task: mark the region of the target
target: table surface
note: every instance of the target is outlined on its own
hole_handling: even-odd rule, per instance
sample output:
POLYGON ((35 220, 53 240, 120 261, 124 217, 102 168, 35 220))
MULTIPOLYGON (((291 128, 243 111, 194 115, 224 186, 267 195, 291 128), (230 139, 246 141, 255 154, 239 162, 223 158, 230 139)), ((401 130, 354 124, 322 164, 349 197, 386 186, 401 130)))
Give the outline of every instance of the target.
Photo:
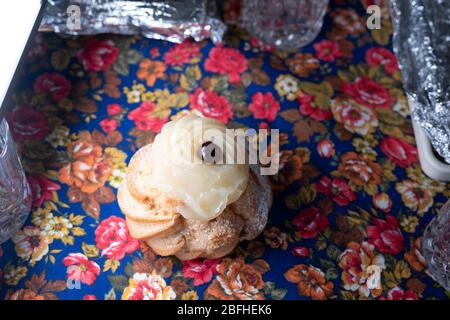
POLYGON ((210 42, 175 44, 142 38, 107 35, 67 39, 52 35, 38 35, 30 52, 22 81, 15 98, 16 108, 7 115, 33 192, 33 210, 24 227, 0 247, 0 297, 8 299, 365 299, 448 299, 448 293, 428 276, 421 252, 421 237, 427 224, 450 195, 450 185, 429 179, 421 172, 400 74, 391 47, 392 30, 386 7, 382 8, 382 30, 368 30, 365 25, 365 1, 354 1, 352 5, 337 1, 331 3, 322 32, 314 42, 297 53, 278 52, 260 43, 232 24, 237 18, 235 0, 225 5, 225 16, 231 27, 224 46, 215 46, 210 42), (275 198, 266 229, 256 240, 242 243, 229 256, 216 260, 180 261, 173 257, 158 257, 149 248, 130 237, 116 201, 116 191, 125 174, 126 163, 139 147, 152 141, 156 133, 168 119, 190 113, 210 115, 234 127, 276 128, 281 130, 281 169, 272 179, 275 198), (374 277, 380 271, 380 286, 370 284, 374 277))

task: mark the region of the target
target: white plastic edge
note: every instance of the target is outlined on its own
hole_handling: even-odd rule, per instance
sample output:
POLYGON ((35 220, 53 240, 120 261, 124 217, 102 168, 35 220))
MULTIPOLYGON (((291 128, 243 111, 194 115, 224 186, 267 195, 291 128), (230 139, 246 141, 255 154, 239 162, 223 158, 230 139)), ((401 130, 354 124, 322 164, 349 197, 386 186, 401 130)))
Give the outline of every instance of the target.
MULTIPOLYGON (((450 181, 450 165, 447 164, 441 161, 434 155, 431 143, 428 137, 425 132, 417 122, 412 119, 412 122, 417 146, 419 155, 420 164, 424 173, 431 178, 434 179, 447 182, 450 181)), ((410 99, 408 99, 410 106, 416 103, 410 99)))

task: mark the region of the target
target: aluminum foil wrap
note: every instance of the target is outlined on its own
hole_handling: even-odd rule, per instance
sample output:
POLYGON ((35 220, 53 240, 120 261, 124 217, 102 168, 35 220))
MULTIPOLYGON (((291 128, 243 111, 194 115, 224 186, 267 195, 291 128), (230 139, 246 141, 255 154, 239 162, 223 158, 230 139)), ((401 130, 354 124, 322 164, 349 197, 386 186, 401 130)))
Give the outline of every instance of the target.
POLYGON ((196 42, 210 37, 214 43, 221 42, 226 27, 218 17, 216 3, 211 0, 166 0, 162 1, 138 0, 131 1, 97 0, 49 0, 40 26, 39 31, 51 31, 64 34, 75 35, 89 35, 103 33, 130 34, 140 34, 149 38, 166 40, 178 43, 191 36, 196 42), (73 19, 79 18, 79 24, 75 23, 73 19), (79 15, 77 11, 79 7, 79 15))
POLYGON ((403 85, 407 94, 415 103, 411 104, 411 114, 414 120, 419 123, 429 137, 434 149, 450 164, 450 50, 450 0, 391 0, 391 13, 394 26, 394 33, 393 42, 394 48, 404 80, 403 85))

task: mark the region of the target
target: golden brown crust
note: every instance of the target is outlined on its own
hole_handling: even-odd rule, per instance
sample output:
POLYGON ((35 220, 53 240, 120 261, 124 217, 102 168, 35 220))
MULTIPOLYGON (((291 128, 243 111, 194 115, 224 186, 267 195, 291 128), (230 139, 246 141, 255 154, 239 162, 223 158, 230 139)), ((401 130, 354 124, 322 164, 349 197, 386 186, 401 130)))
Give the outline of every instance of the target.
POLYGON ((215 251, 220 248, 240 240, 240 234, 244 227, 244 220, 233 212, 227 207, 224 212, 216 218, 206 222, 190 220, 185 220, 185 231, 186 247, 189 252, 201 252, 200 256, 209 258, 214 255, 215 251))
POLYGON ((267 177, 260 175, 258 166, 254 165, 250 166, 249 182, 246 189, 240 198, 225 209, 223 213, 216 218, 205 222, 196 220, 186 219, 179 214, 176 209, 179 202, 156 190, 145 188, 145 176, 152 173, 148 161, 148 155, 151 150, 151 145, 147 145, 139 150, 131 159, 128 169, 128 173, 125 183, 119 187, 118 196, 119 205, 124 213, 130 233, 135 238, 144 240, 156 253, 164 256, 175 255, 182 260, 188 260, 200 257, 207 258, 218 258, 230 253, 241 240, 252 240, 260 234, 266 225, 268 212, 272 203, 272 193, 267 177))
POLYGON ((137 221, 127 217, 126 220, 127 226, 132 237, 139 239, 146 239, 157 235, 177 225, 179 219, 174 219, 165 221, 151 222, 147 222, 137 221))
POLYGON ((259 167, 253 164, 250 168, 249 182, 246 190, 240 198, 229 206, 234 213, 241 216, 246 221, 245 226, 241 236, 241 240, 251 240, 257 237, 264 228, 267 222, 268 214, 270 208, 272 204, 272 192, 269 180, 267 176, 263 176, 259 174, 259 167))
MULTIPOLYGON (((161 210, 160 205, 159 206, 155 204, 155 199, 161 197, 157 193, 152 199, 148 199, 143 201, 136 197, 132 195, 128 187, 128 183, 124 183, 118 190, 117 195, 118 202, 121 209, 126 216, 136 221, 145 222, 154 222, 171 220, 177 218, 178 214, 172 210, 161 210)), ((173 204, 169 202, 168 206, 170 209, 173 204)))
POLYGON ((171 228, 153 237, 149 237, 145 240, 148 245, 158 254, 164 256, 172 255, 177 253, 181 249, 185 246, 185 239, 182 230, 183 228, 180 222, 175 228, 171 228))
POLYGON ((128 166, 126 182, 129 190, 133 195, 133 196, 139 200, 146 201, 150 198, 145 191, 145 177, 151 174, 152 167, 149 165, 145 165, 149 155, 151 151, 151 144, 148 144, 139 149, 132 157, 128 166))

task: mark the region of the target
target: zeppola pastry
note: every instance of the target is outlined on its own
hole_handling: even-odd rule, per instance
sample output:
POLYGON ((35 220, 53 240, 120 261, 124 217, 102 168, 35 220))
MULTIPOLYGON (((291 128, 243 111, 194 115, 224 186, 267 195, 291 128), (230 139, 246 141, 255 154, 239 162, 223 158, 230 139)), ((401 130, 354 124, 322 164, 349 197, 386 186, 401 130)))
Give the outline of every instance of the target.
POLYGON ((218 143, 217 136, 225 137, 228 133, 225 125, 213 119, 193 116, 185 116, 175 121, 167 122, 153 143, 143 147, 136 152, 129 163, 127 177, 118 190, 118 203, 125 216, 130 233, 135 238, 143 240, 157 253, 164 256, 174 255, 183 260, 198 258, 218 258, 230 253, 236 246, 240 240, 251 240, 257 237, 265 227, 269 210, 272 203, 272 191, 267 177, 260 175, 259 165, 237 164, 217 160, 225 159, 230 150, 236 151, 235 146, 227 138, 218 143), (211 132, 220 133, 213 135, 216 140, 208 136, 211 132))

